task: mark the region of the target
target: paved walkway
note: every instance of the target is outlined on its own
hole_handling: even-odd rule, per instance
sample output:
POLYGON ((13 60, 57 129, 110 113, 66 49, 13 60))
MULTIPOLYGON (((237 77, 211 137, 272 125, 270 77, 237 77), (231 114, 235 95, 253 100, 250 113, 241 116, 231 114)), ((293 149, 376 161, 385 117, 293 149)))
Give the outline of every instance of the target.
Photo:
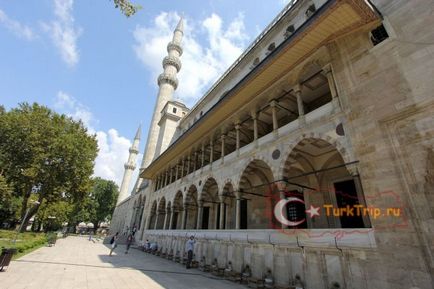
POLYGON ((118 246, 116 253, 112 257, 108 256, 109 248, 101 242, 91 242, 82 237, 69 237, 58 241, 54 247, 43 247, 11 263, 6 272, 0 272, 0 289, 21 289, 26 288, 49 289, 80 289, 84 288, 95 289, 102 288, 106 289, 118 288, 127 289, 144 288, 148 289, 167 288, 210 288, 241 289, 246 287, 224 280, 219 279, 211 275, 195 269, 188 270, 179 264, 156 256, 147 254, 131 248, 129 255, 124 254, 125 246, 118 246))

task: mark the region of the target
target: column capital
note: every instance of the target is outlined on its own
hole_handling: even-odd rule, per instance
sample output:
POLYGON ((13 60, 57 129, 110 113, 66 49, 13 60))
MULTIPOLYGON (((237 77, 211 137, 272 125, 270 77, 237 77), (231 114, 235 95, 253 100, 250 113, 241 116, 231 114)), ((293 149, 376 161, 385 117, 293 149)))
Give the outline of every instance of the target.
POLYGON ((299 84, 297 84, 292 87, 294 88, 292 88, 295 93, 301 93, 301 85, 299 84))
POLYGON ((327 64, 322 67, 322 69, 325 74, 331 73, 331 64, 329 63, 327 64))
POLYGON ((270 101, 270 107, 276 107, 278 103, 278 101, 277 101, 274 99, 270 101))
POLYGON ((251 111, 250 116, 251 114, 251 116, 254 120, 257 119, 257 112, 255 111, 251 111))
POLYGON ((223 141, 226 137, 226 135, 224 134, 223 135, 222 133, 221 138, 223 141))

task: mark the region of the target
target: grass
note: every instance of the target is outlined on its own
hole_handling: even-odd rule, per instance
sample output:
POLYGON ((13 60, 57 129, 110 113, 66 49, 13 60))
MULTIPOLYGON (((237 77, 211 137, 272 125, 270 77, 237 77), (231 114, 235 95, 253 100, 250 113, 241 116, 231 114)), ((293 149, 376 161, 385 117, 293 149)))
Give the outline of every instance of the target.
POLYGON ((29 253, 34 250, 43 246, 47 243, 47 237, 45 233, 38 233, 30 232, 20 233, 17 238, 16 244, 14 246, 13 241, 16 235, 16 231, 4 230, 0 230, 0 248, 17 248, 17 253, 13 255, 13 259, 16 259, 24 255, 29 253))

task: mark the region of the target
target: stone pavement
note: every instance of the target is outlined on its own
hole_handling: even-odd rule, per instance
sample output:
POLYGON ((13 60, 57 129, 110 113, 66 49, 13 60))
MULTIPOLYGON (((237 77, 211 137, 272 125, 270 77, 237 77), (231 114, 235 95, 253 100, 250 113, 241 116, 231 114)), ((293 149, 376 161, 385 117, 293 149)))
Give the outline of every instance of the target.
POLYGON ((58 240, 54 247, 43 247, 11 263, 6 272, 0 272, 0 289, 21 289, 25 288, 52 289, 80 289, 84 288, 95 289, 102 288, 106 289, 119 288, 125 289, 145 288, 149 289, 166 288, 212 288, 238 289, 247 287, 224 280, 219 279, 211 275, 195 269, 189 270, 177 263, 133 249, 128 254, 124 254, 125 246, 118 246, 116 253, 112 257, 108 256, 109 248, 100 241, 92 242, 83 237, 70 237, 58 240))

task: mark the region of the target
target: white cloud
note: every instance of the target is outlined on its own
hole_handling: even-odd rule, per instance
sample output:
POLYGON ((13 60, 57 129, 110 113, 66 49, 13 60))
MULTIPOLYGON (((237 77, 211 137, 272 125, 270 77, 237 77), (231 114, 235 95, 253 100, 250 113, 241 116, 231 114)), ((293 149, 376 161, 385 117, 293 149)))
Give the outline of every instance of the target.
POLYGON ((50 34, 53 42, 59 51, 63 60, 71 67, 77 64, 79 60, 79 53, 77 45, 77 41, 82 33, 83 29, 74 25, 75 20, 72 16, 74 0, 54 0, 54 11, 55 19, 49 23, 42 23, 42 26, 45 31, 50 34))
POLYGON ((4 11, 0 9, 0 23, 4 25, 6 28, 12 32, 17 36, 26 40, 30 41, 36 38, 37 36, 32 29, 28 26, 24 25, 19 22, 15 20, 10 18, 4 11))
MULTIPOLYGON (((95 168, 94 175, 107 179, 114 180, 120 187, 124 171, 124 164, 127 160, 129 155, 129 149, 131 146, 131 141, 124 137, 119 135, 118 131, 114 129, 110 129, 107 133, 99 130, 96 134, 99 148, 99 152, 95 162, 95 168)), ((136 175, 131 179, 130 188, 134 185, 135 179, 137 176, 138 169, 136 169, 136 175)), ((138 155, 138 160, 141 158, 138 155)))
MULTIPOLYGON (((62 91, 59 91, 54 102, 54 107, 58 112, 66 114, 76 120, 81 120, 88 129, 91 134, 96 134, 99 151, 95 163, 94 175, 105 179, 114 180, 120 187, 124 171, 124 163, 128 160, 129 150, 132 144, 130 140, 120 135, 116 129, 109 129, 107 132, 103 131, 97 131, 93 125, 98 122, 94 117, 89 109, 78 101, 73 97, 62 91)), ((136 170, 131 180, 130 189, 131 191, 138 174, 138 168, 136 170)), ((137 158, 137 167, 138 167, 141 157, 140 154, 137 158)))
POLYGON ((74 98, 63 91, 58 91, 54 104, 54 106, 58 111, 67 115, 71 117, 76 120, 81 120, 88 129, 91 134, 95 133, 95 129, 92 127, 98 122, 93 116, 89 109, 84 105, 80 103, 74 98))
MULTIPOLYGON (((181 57, 182 69, 178 75, 179 81, 179 87, 174 95, 190 106, 196 102, 203 94, 236 59, 241 54, 247 43, 248 37, 245 31, 243 13, 226 25, 220 16, 214 13, 202 21, 194 22, 188 20, 184 22, 185 31, 182 45, 184 52, 181 57)), ((163 71, 161 61, 167 54, 166 48, 167 44, 172 38, 174 29, 179 19, 179 14, 172 12, 161 12, 154 20, 151 27, 137 26, 134 32, 135 43, 134 48, 137 56, 144 65, 152 71, 152 82, 156 83, 157 76, 163 71)))

